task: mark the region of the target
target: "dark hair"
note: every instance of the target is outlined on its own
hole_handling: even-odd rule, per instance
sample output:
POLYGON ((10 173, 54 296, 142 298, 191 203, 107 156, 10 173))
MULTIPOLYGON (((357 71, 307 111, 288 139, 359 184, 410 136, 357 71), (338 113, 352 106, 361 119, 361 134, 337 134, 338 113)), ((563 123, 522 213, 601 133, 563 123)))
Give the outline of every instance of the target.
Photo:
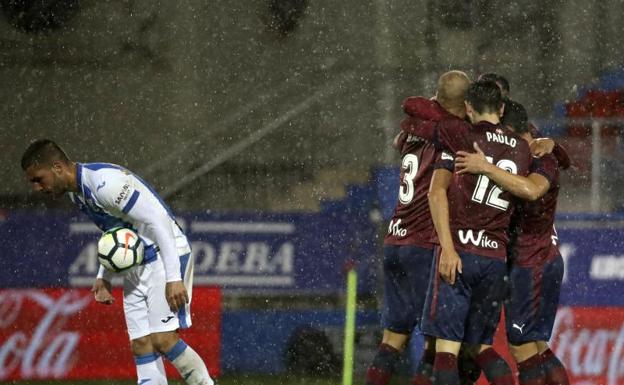
POLYGON ((481 75, 480 75, 478 79, 478 80, 491 81, 492 81, 498 84, 502 90, 506 91, 508 94, 510 91, 510 85, 507 79, 504 77, 495 73, 485 73, 481 75))
POLYGON ((65 163, 69 162, 69 159, 64 150, 52 140, 44 139, 38 140, 31 143, 25 151, 21 159, 21 166, 24 171, 33 165, 46 164, 50 164, 54 161, 61 161, 65 163))
POLYGON ((478 114, 498 112, 502 104, 502 100, 501 91, 497 84, 491 81, 484 81, 480 80, 471 84, 466 94, 466 100, 478 114))
POLYGON ((511 127, 514 132, 518 134, 522 134, 528 131, 528 115, 526 109, 520 103, 510 100, 506 100, 505 105, 504 114, 501 121, 503 125, 511 127))

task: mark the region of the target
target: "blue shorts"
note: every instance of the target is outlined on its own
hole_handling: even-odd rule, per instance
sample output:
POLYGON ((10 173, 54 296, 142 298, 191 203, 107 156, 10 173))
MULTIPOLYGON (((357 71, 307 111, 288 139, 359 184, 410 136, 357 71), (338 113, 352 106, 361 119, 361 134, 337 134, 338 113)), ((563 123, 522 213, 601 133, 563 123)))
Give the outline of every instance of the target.
POLYGON ((506 329, 509 342, 515 345, 536 341, 546 341, 550 340, 559 301, 559 296, 564 272, 563 259, 559 255, 556 259, 540 266, 532 267, 523 267, 512 265, 510 272, 510 287, 509 298, 505 305, 506 329))
POLYGON ((462 263, 462 274, 458 274, 455 284, 451 285, 445 282, 440 276, 438 270, 440 249, 436 247, 434 266, 431 273, 423 317, 422 328, 423 334, 447 340, 477 344, 491 345, 499 322, 502 305, 506 292, 506 264, 502 261, 469 253, 459 252, 462 263))
POLYGON ((384 261, 383 265, 384 275, 384 305, 382 319, 383 328, 393 332, 403 334, 410 334, 420 322, 426 295, 428 278, 430 273, 432 260, 432 250, 415 246, 391 245, 384 245, 384 261))

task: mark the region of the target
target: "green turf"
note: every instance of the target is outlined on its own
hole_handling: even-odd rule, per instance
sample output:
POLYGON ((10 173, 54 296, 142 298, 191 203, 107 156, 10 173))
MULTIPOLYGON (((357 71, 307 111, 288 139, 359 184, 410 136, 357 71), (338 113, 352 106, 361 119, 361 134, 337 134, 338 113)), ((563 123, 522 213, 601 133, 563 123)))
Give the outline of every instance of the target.
MULTIPOLYGON (((340 379, 304 378, 293 378, 285 376, 242 376, 223 376, 217 380, 217 385, 308 385, 340 385, 340 379)), ((109 381, 32 381, 10 382, 10 384, 29 385, 120 385, 136 385, 136 381, 107 380, 109 381)), ((170 380, 169 385, 183 385, 183 381, 170 380)), ((361 384, 356 382, 355 384, 362 385, 361 384)))
MULTIPOLYGON (((289 375, 271 376, 249 375, 227 375, 220 377, 217 381, 217 385, 341 385, 341 379, 337 377, 331 378, 304 377, 289 375)), ((25 381, 5 382, 1 384, 37 385, 136 385, 136 381, 105 380, 99 381, 49 381, 25 381)), ((407 378, 395 378, 391 383, 394 385, 410 383, 407 378)), ((363 376, 355 376, 353 385, 364 385, 364 381, 363 376)), ((183 385, 182 381, 170 380, 169 385, 183 385)))

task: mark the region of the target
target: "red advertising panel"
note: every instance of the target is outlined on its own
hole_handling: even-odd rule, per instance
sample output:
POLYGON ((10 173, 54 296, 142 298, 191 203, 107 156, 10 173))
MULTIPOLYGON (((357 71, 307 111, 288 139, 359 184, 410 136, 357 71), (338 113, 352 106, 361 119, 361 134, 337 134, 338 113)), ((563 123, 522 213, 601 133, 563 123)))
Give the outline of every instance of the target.
POLYGON ((624 384, 624 308, 618 307, 563 307, 558 312, 551 345, 553 350, 568 370, 572 384, 594 384, 609 385, 624 384))
MULTIPOLYGON (((550 343, 551 349, 559 358, 567 370, 572 385, 624 385, 624 307, 562 307, 558 311, 550 343)), ((495 349, 505 357, 515 371, 515 367, 508 352, 502 319, 495 340, 495 349)), ((482 375, 478 385, 484 385, 488 383, 482 375)))
MULTIPOLYGON (((83 379, 136 378, 136 373, 133 359, 129 346, 122 306, 122 293, 120 289, 114 289, 115 303, 110 306, 97 304, 88 289, 0 289, 0 380, 59 378, 64 379, 83 379)), ((221 315, 221 293, 219 288, 197 287, 193 289, 192 313, 193 327, 181 333, 182 338, 204 358, 211 374, 219 375, 221 315)), ((175 368, 167 364, 168 375, 177 376, 175 368)))

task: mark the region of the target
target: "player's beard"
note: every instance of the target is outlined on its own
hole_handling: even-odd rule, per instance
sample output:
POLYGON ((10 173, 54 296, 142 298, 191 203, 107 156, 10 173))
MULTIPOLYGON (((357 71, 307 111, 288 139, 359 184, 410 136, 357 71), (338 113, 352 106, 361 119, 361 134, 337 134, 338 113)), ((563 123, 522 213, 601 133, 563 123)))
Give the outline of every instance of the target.
POLYGON ((54 180, 52 187, 49 192, 48 194, 54 199, 56 199, 61 196, 67 191, 67 187, 65 185, 64 181, 59 177, 55 177, 54 180))

